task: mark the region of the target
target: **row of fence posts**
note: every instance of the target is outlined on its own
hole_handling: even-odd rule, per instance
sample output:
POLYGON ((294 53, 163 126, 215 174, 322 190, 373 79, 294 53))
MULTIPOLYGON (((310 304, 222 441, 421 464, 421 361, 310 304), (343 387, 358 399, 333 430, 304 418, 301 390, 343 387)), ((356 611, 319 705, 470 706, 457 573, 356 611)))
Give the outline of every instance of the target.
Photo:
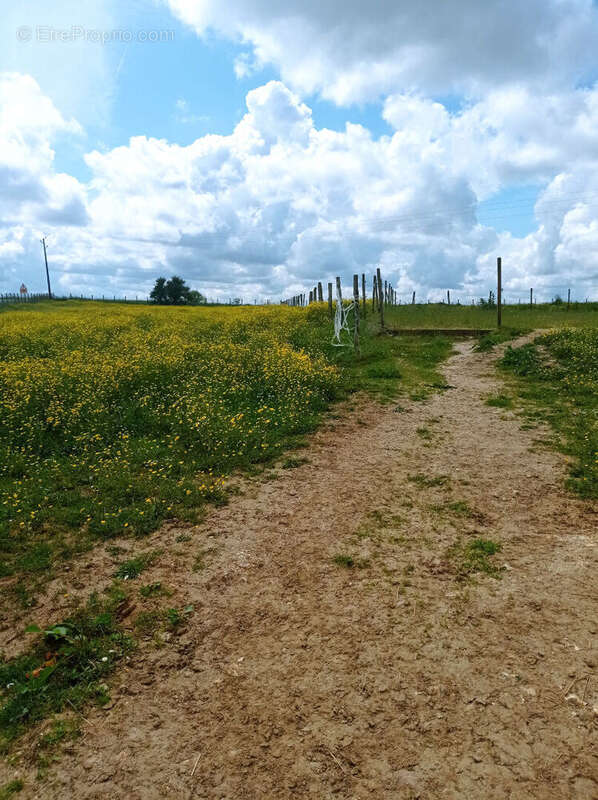
MULTIPOLYGON (((380 324, 384 329, 384 307, 398 305, 398 293, 389 281, 382 281, 380 268, 377 268, 372 280, 372 313, 380 313, 380 324)), ((361 298, 360 294, 360 281, 358 273, 353 275, 354 330, 354 345, 357 352, 359 349, 360 317, 365 319, 367 312, 366 273, 361 273, 361 298)), ((318 282, 316 286, 307 293, 299 294, 280 302, 285 305, 302 307, 315 303, 320 303, 324 302, 322 282, 318 282)), ((327 282, 327 297, 329 316, 334 317, 333 290, 333 282, 327 282)), ((342 297, 341 277, 336 276, 336 291, 337 297, 342 297)), ((412 303, 415 304, 415 290, 412 296, 412 303)))
POLYGON ((29 303, 43 301, 49 298, 49 294, 33 293, 13 293, 11 294, 0 294, 0 302, 13 303, 29 303))
MULTIPOLYGON (((389 281, 384 281, 383 286, 379 267, 373 276, 372 287, 372 298, 374 310, 382 310, 384 305, 392 306, 399 304, 398 293, 389 281)), ((307 293, 302 293, 281 301, 282 304, 293 306, 304 307, 313 303, 324 302, 322 282, 318 282, 316 286, 307 293)), ((362 272, 361 279, 361 301, 365 311, 366 293, 366 275, 362 272)), ((333 292, 333 283, 328 281, 328 302, 329 308, 332 314, 333 292)), ((356 284, 359 290, 359 275, 353 275, 354 290, 356 284)), ((415 304, 415 290, 412 295, 412 303, 415 304)), ((336 283, 340 285, 340 278, 336 277, 336 283)))
MULTIPOLYGON (((372 281, 372 306, 373 312, 379 311, 381 328, 384 328, 384 306, 391 306, 401 304, 396 291, 389 281, 382 281, 380 268, 377 268, 372 281)), ((299 294, 281 302, 285 304, 293 306, 303 306, 318 302, 323 303, 323 287, 321 281, 307 294, 299 294)), ((497 318, 498 328, 502 325, 503 290, 502 285, 502 257, 497 257, 497 292, 496 296, 497 318)), ((359 347, 359 323, 360 309, 359 286, 359 274, 353 274, 353 294, 355 314, 355 348, 359 347)), ((366 275, 362 272, 361 279, 361 289, 362 293, 361 304, 361 312, 364 318, 367 312, 366 297, 366 275)), ((328 281, 328 301, 329 315, 333 317, 333 284, 328 281)), ((341 278, 336 276, 337 297, 342 297, 341 278)), ((530 287, 530 309, 534 304, 534 290, 530 287)), ((566 306, 568 310, 571 302, 571 290, 568 289, 566 306)), ((451 305, 451 290, 447 290, 447 305, 451 305)), ((411 302, 415 306, 417 292, 413 291, 411 302)), ((489 303, 492 298, 492 291, 489 297, 489 303)))
MULTIPOLYGON (((392 306, 400 304, 397 292, 389 281, 382 281, 381 270, 377 268, 372 280, 372 312, 380 314, 380 325, 384 330, 384 306, 392 306)), ((359 274, 353 274, 354 332, 354 342, 355 350, 359 353, 359 326, 360 316, 366 317, 367 312, 366 293, 366 275, 362 272, 361 279, 361 308, 360 310, 359 274)), ((321 281, 307 294, 299 294, 281 302, 286 305, 302 307, 316 302, 323 303, 323 285, 321 281)), ((502 260, 498 257, 497 262, 497 319, 499 328, 502 323, 502 260)), ((328 309, 330 317, 334 316, 333 297, 333 282, 328 282, 328 309)), ((338 298, 342 298, 341 278, 336 276, 336 292, 338 298)), ((411 301, 413 306, 416 301, 416 292, 413 291, 411 301)), ((451 305, 450 290, 447 290, 447 304, 451 305)), ((530 302, 531 304, 534 290, 530 290, 530 302)), ((571 299, 569 291, 568 304, 571 299)))

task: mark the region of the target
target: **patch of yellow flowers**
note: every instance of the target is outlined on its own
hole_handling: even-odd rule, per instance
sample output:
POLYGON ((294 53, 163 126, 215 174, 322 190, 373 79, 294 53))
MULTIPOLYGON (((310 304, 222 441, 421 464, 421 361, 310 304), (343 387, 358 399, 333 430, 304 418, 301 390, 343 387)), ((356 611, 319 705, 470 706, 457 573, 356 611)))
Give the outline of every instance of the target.
POLYGON ((276 454, 287 437, 310 430, 322 409, 339 390, 339 373, 324 357, 329 330, 315 315, 284 306, 260 307, 179 308, 58 301, 0 315, 0 520, 5 532, 41 529, 45 526, 82 527, 106 536, 126 530, 148 531, 167 516, 191 517, 204 500, 222 498, 224 477, 232 468, 276 454))

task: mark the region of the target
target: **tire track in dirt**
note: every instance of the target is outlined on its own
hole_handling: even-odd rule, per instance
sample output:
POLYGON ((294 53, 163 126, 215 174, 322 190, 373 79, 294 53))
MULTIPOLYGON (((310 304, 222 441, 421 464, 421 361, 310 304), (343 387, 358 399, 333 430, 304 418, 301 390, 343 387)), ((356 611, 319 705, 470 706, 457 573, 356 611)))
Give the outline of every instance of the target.
MULTIPOLYGON (((162 649, 143 648, 114 680, 116 703, 109 711, 90 710, 82 739, 64 754, 42 790, 46 798, 281 798, 593 798, 598 796, 598 623, 596 619, 598 547, 597 509, 564 492, 565 458, 534 444, 541 430, 522 430, 516 415, 483 405, 485 396, 501 389, 488 355, 473 353, 469 343, 459 345, 443 371, 451 389, 401 411, 363 400, 357 411, 313 436, 308 463, 255 486, 208 516, 187 551, 172 546, 180 529, 164 528, 144 542, 144 549, 164 547, 168 552, 146 575, 175 588, 177 598, 197 609, 184 632, 162 649), (492 560, 504 569, 500 581, 484 574, 471 584, 455 580, 455 544, 478 536, 502 542, 502 550, 492 560), (193 573, 191 567, 198 545, 209 550, 206 569, 193 573), (349 570, 332 561, 336 554, 349 554, 359 566, 349 570), (439 479, 433 487, 412 481, 416 475, 439 479)), ((21 796, 36 797, 32 779, 21 796)))

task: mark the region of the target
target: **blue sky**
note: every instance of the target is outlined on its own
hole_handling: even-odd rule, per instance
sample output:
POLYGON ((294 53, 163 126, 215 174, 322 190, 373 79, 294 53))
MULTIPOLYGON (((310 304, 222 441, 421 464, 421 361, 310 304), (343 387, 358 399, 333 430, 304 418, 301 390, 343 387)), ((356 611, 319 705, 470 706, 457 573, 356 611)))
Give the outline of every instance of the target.
POLYGON ((328 0, 327 4, 252 0, 138 0, 121 7, 113 0, 56 1, 50 10, 41 0, 31 0, 26 6, 7 9, 0 23, 0 151, 0 173, 8 175, 0 202, 0 291, 10 291, 22 277, 36 286, 39 235, 50 233, 52 263, 63 291, 145 293, 158 273, 182 272, 198 288, 220 295, 244 293, 271 298, 300 290, 312 280, 374 268, 379 262, 402 292, 459 290, 465 298, 486 292, 497 254, 504 256, 507 285, 516 293, 528 284, 551 289, 562 281, 598 295, 597 231, 598 165, 595 132, 598 121, 597 56, 598 14, 591 0, 529 0, 528 4, 451 0, 424 19, 408 0, 328 0), (44 41, 38 29, 79 30, 75 41, 44 41), (135 41, 149 31, 161 31, 163 41, 135 41), (91 40, 94 30, 113 38, 104 44, 91 40), (495 44, 498 38, 509 42, 508 57, 495 44))
MULTIPOLYGON (((126 143, 131 136, 142 135, 165 139, 183 145, 188 145, 199 137, 209 133, 228 135, 246 112, 245 99, 248 91, 279 77, 277 70, 265 66, 247 78, 237 78, 234 68, 235 59, 246 49, 213 34, 201 39, 188 27, 182 24, 163 6, 133 4, 119 21, 118 25, 133 30, 172 31, 172 39, 157 43, 135 42, 111 42, 103 46, 116 79, 107 115, 87 126, 87 136, 79 152, 74 152, 70 141, 56 147, 56 166, 84 180, 90 176, 81 154, 89 147, 111 148, 126 143), (178 108, 176 103, 185 105, 184 111, 178 108)), ((364 125, 375 137, 392 134, 392 129, 381 116, 382 102, 362 102, 341 107, 312 93, 304 98, 311 108, 315 126, 344 131, 347 122, 364 125)), ((457 107, 453 97, 442 100, 451 108, 457 107)), ((43 70, 37 81, 44 88, 43 70)))

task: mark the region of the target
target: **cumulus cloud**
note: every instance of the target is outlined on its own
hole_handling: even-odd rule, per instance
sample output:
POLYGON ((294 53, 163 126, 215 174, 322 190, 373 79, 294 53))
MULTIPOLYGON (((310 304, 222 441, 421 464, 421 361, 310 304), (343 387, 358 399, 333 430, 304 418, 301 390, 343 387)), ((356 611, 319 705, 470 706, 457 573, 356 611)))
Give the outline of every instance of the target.
POLYGON ((167 0, 174 14, 201 35, 213 31, 246 45, 249 50, 237 61, 237 74, 245 75, 259 65, 275 65, 285 82, 303 93, 317 92, 340 104, 369 101, 378 96, 416 87, 429 93, 456 92, 475 95, 501 84, 525 81, 531 84, 557 87, 585 77, 595 68, 595 46, 598 29, 598 12, 591 0, 509 0, 481 3, 477 0, 449 0, 424 7, 410 0, 326 0, 231 0, 225 4, 217 0, 167 0))
MULTIPOLYGON (((43 95, 37 83, 29 76, 13 73, 0 73, 0 182, 2 189, 0 196, 0 228, 14 226, 19 230, 30 224, 84 224, 86 220, 85 195, 83 187, 71 176, 53 171, 54 152, 50 143, 58 135, 78 136, 82 131, 79 125, 74 119, 66 120, 47 96, 43 95)), ((14 251, 21 237, 6 233, 11 244, 4 243, 3 253, 14 251)))
POLYGON ((527 89, 500 89, 452 114, 441 104, 414 92, 389 96, 382 111, 395 132, 376 140, 364 126, 348 124, 343 132, 316 128, 309 106, 279 80, 249 91, 246 113, 230 135, 205 135, 186 147, 139 135, 121 147, 87 153, 86 162, 92 177, 86 186, 53 170, 52 138, 61 135, 78 135, 77 122, 65 119, 29 77, 10 75, 0 81, 3 114, 0 118, 0 153, 12 154, 0 166, 15 171, 5 205, 0 210, 0 286, 10 290, 30 272, 42 290, 38 231, 50 232, 50 260, 56 291, 65 293, 145 295, 158 275, 178 273, 210 296, 283 297, 340 274, 347 286, 353 272, 371 272, 378 263, 401 292, 436 298, 448 288, 466 298, 483 295, 493 283, 496 255, 503 255, 508 293, 522 293, 531 285, 549 296, 562 281, 587 292, 596 281, 598 162, 592 130, 598 125, 598 89, 553 92, 534 99, 527 89), (477 200, 514 180, 541 181, 546 185, 535 208, 539 229, 523 239, 477 223, 477 200), (40 127, 32 110, 44 103, 48 124, 40 127), (28 99, 19 116, 10 112, 15 97, 28 99), (550 119, 541 124, 546 108, 550 119))
POLYGON ((598 141, 593 132, 598 121, 598 92, 595 87, 550 93, 533 91, 525 86, 502 87, 489 93, 480 101, 468 104, 458 113, 450 115, 440 103, 414 94, 391 95, 384 101, 383 116, 396 131, 402 147, 427 151, 430 157, 451 165, 452 170, 466 177, 480 199, 506 185, 529 182, 548 182, 564 167, 582 160, 588 163, 598 162, 598 141))

